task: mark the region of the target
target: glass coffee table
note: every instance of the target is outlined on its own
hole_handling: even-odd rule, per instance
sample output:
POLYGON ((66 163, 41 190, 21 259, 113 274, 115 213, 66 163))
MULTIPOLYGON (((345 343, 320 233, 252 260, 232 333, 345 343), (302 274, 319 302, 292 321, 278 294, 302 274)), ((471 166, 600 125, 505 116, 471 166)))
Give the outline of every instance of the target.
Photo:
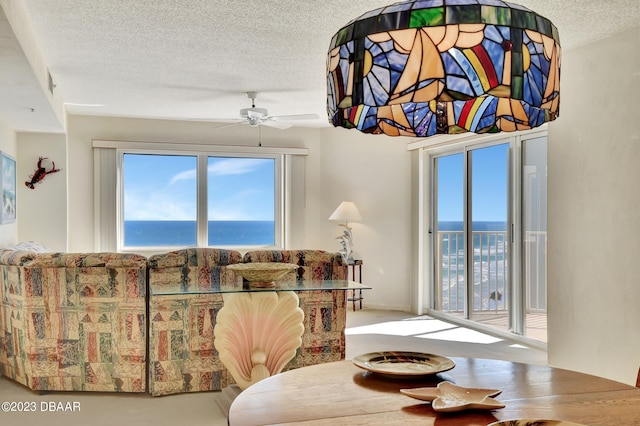
POLYGON ((182 296, 208 294, 221 294, 223 301, 223 306, 218 313, 214 327, 214 345, 219 354, 219 359, 228 370, 241 390, 257 382, 282 371, 286 364, 294 358, 302 342, 301 336, 304 332, 304 314, 299 305, 298 293, 312 291, 351 291, 372 288, 356 282, 347 280, 279 281, 272 288, 254 288, 247 282, 238 282, 196 284, 192 283, 155 285, 149 290, 153 296, 182 296))

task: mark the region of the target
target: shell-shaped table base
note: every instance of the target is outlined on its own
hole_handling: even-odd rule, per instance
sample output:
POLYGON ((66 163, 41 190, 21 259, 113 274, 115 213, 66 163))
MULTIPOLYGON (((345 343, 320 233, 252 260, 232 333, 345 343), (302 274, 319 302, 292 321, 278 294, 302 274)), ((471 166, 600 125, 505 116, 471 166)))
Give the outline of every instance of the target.
POLYGON ((302 342, 304 312, 299 307, 299 299, 295 292, 290 291, 276 292, 231 293, 223 295, 224 304, 217 316, 214 332, 214 344, 219 354, 219 359, 230 372, 240 389, 245 389, 256 382, 280 372, 295 355, 302 342))

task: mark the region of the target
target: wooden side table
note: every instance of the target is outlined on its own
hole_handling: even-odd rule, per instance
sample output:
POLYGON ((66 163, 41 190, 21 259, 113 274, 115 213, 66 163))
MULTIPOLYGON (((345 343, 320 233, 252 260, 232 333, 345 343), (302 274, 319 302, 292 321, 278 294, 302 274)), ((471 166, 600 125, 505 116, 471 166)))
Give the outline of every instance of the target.
MULTIPOLYGON (((362 268, 363 260, 355 260, 347 265, 351 268, 351 280, 362 284, 362 268), (356 265, 358 268, 358 272, 357 276, 358 278, 356 281, 356 265)), ((353 311, 357 310, 356 309, 356 302, 359 302, 359 309, 362 309, 362 302, 363 298, 362 293, 362 289, 353 289, 350 296, 346 299, 353 303, 353 311)))

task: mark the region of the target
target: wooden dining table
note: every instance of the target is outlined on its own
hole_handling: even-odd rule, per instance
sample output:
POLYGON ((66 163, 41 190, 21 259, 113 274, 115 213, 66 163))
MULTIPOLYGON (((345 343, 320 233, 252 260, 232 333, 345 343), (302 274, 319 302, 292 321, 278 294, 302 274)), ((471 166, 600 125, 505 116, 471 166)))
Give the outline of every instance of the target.
POLYGON ((547 366, 496 360, 452 357, 456 367, 448 371, 412 379, 379 375, 358 367, 349 360, 306 367, 288 371, 258 382, 240 393, 231 405, 228 418, 230 426, 273 425, 436 425, 485 426, 496 421, 524 418, 562 420, 590 426, 613 426, 640 425, 640 389, 623 383, 573 371, 547 366), (496 399, 506 406, 500 409, 447 412, 434 411, 430 403, 406 396, 399 390, 435 386, 444 379, 463 387, 502 390, 496 399))

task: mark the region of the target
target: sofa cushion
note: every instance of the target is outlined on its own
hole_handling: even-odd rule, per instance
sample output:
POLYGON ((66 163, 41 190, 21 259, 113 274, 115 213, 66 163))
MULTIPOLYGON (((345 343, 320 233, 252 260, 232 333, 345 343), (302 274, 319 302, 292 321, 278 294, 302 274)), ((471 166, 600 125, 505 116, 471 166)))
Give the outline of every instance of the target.
POLYGON ((256 262, 270 262, 291 263, 299 266, 298 271, 293 271, 282 278, 282 281, 286 281, 307 280, 311 281, 334 280, 346 280, 348 277, 348 271, 347 266, 340 254, 318 250, 307 250, 257 250, 246 252, 243 258, 243 262, 247 263, 256 262))
POLYGON ((32 261, 27 265, 30 267, 37 267, 41 268, 52 267, 96 267, 119 268, 135 268, 146 267, 147 259, 146 257, 136 254, 108 253, 44 253, 34 256, 32 261))

